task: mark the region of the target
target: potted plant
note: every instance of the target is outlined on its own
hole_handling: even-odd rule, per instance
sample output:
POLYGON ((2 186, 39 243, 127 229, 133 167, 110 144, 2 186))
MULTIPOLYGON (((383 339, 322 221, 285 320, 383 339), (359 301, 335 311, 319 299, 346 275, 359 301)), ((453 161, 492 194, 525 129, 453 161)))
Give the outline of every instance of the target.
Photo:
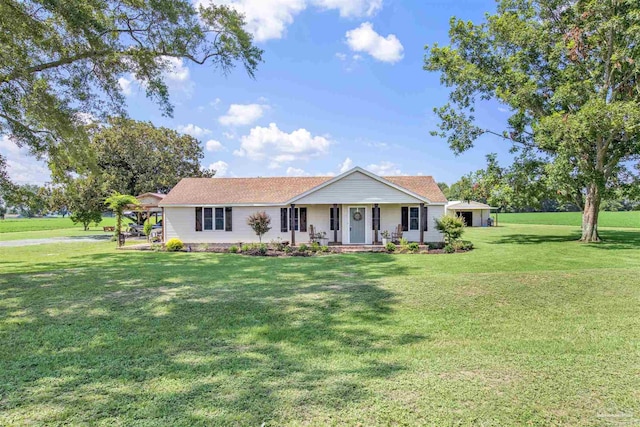
POLYGON ((381 234, 382 238, 382 242, 383 246, 386 246, 389 240, 390 236, 390 235, 389 231, 385 230, 384 232, 383 230, 381 234))

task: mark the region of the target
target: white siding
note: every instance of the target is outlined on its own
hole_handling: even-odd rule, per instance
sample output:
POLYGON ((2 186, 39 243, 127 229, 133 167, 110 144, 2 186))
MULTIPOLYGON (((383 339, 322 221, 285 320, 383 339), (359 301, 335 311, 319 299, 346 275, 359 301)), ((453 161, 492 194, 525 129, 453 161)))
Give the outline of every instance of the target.
MULTIPOLYGON (((233 207, 232 215, 233 231, 210 230, 195 232, 195 210, 192 206, 187 208, 175 207, 165 207, 164 220, 166 234, 165 239, 178 238, 186 243, 249 243, 258 242, 258 238, 246 222, 248 216, 258 211, 264 210, 271 218, 271 229, 263 238, 263 242, 269 242, 277 238, 287 241, 291 241, 291 232, 284 233, 280 231, 280 207, 233 207)), ((372 219, 372 204, 352 203, 339 205, 341 217, 338 240, 345 244, 349 243, 349 207, 365 206, 365 218, 366 244, 371 244, 373 240, 372 219)), ((328 204, 310 206, 296 203, 296 207, 307 207, 307 226, 313 225, 317 232, 325 232, 329 242, 333 242, 333 233, 330 229, 330 210, 333 206, 328 204)), ((401 206, 420 206, 416 203, 406 204, 380 205, 381 215, 381 223, 380 232, 387 230, 391 233, 401 222, 401 206)), ((435 228, 435 218, 442 216, 445 206, 428 206, 428 229, 425 233, 424 242, 438 242, 443 240, 442 236, 435 228)), ((309 236, 308 232, 296 232, 296 244, 309 243, 309 236)), ((404 237, 411 241, 419 241, 419 230, 404 232, 404 237)))
POLYGON ((473 222, 471 226, 476 227, 482 227, 487 225, 487 220, 491 214, 489 209, 465 210, 463 209, 459 211, 454 210, 450 209, 447 209, 447 215, 458 215, 458 212, 473 212, 473 222))
POLYGON ((377 203, 381 204, 385 203, 419 203, 419 200, 409 195, 390 186, 375 180, 359 172, 356 172, 339 180, 296 201, 296 204, 330 204, 337 203, 342 204, 357 205, 377 203))

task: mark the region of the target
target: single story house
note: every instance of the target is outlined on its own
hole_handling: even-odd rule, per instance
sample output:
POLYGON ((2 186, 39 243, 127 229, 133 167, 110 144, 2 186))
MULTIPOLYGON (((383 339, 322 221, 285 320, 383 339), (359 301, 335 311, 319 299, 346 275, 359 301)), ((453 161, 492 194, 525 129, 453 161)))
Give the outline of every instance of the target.
POLYGON ((443 241, 443 236, 435 228, 435 219, 445 214, 446 199, 433 178, 429 176, 404 176, 382 177, 357 167, 338 176, 332 177, 203 178, 184 178, 158 204, 163 210, 163 241, 176 237, 186 243, 242 243, 257 242, 258 238, 247 222, 248 216, 259 211, 265 211, 271 218, 271 229, 262 239, 267 242, 279 238, 292 244, 308 243, 310 230, 326 233, 327 244, 372 244, 381 242, 383 231, 394 232, 400 227, 406 240, 423 243, 443 241))
POLYGON ((467 226, 474 227, 479 227, 488 226, 491 210, 496 209, 486 204, 474 201, 451 201, 446 204, 446 214, 449 215, 459 216, 463 218, 467 226))

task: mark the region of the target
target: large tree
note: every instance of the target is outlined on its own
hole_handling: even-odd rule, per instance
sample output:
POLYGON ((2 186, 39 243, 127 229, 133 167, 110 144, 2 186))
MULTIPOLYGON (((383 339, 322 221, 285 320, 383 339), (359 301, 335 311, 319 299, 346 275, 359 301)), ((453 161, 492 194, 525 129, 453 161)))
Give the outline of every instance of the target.
POLYGON ((252 77, 261 58, 262 51, 254 46, 251 35, 245 31, 243 17, 233 9, 222 5, 195 8, 190 0, 164 0, 150 1, 122 0, 73 0, 55 1, 33 0, 2 0, 0 6, 0 134, 10 134, 20 146, 28 146, 35 155, 47 155, 50 159, 85 158, 87 137, 84 125, 88 117, 95 116, 103 119, 110 115, 125 115, 125 102, 119 79, 130 75, 142 83, 148 97, 159 103, 164 114, 171 115, 172 111, 165 76, 176 60, 199 64, 208 64, 226 73, 239 61, 252 77))
POLYGON ((87 177, 77 177, 69 179, 62 185, 56 185, 50 191, 50 208, 55 211, 62 212, 70 212, 70 218, 74 224, 82 224, 85 231, 87 231, 92 223, 98 225, 102 220, 102 214, 106 209, 105 202, 106 192, 94 175, 87 177))
MULTIPOLYGON (((166 193, 184 177, 213 177, 214 171, 201 169, 200 161, 204 156, 200 142, 191 136, 178 133, 174 130, 162 127, 156 127, 149 122, 141 122, 129 119, 111 118, 106 125, 98 126, 90 131, 90 140, 89 151, 96 161, 96 168, 88 174, 95 186, 101 188, 103 192, 101 197, 114 191, 124 194, 138 195, 147 192, 166 193)), ((76 175, 81 170, 76 170, 77 162, 72 162, 65 171, 67 177, 76 175)))
POLYGON ((442 72, 442 83, 453 88, 448 104, 435 110, 441 120, 437 134, 447 138, 452 149, 458 153, 469 149, 482 134, 492 133, 511 142, 528 156, 546 162, 545 175, 558 193, 583 208, 582 242, 598 241, 598 213, 602 199, 615 188, 637 184, 640 161, 640 4, 635 0, 499 0, 496 14, 486 16, 486 22, 476 24, 452 18, 450 32, 451 46, 431 46, 425 59, 425 70, 442 72), (478 100, 497 100, 510 108, 512 113, 505 129, 488 129, 476 123, 475 112, 478 100))

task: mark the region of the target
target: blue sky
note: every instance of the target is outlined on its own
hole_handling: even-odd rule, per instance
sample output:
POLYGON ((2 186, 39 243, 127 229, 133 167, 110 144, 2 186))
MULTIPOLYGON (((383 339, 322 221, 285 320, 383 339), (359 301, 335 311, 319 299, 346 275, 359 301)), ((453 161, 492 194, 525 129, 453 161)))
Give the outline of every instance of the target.
MULTIPOLYGON (((456 157, 445 141, 429 134, 437 124, 432 109, 447 102, 448 89, 440 85, 439 75, 423 71, 424 46, 435 43, 446 44, 450 16, 479 21, 496 7, 493 0, 224 0, 246 13, 249 29, 254 33, 257 45, 264 50, 264 60, 252 81, 240 67, 225 77, 210 66, 198 66, 178 61, 167 76, 175 109, 173 118, 163 118, 157 106, 145 99, 143 90, 130 75, 121 77, 121 86, 127 95, 129 115, 134 118, 189 133, 201 140, 206 152, 203 167, 217 168, 219 176, 265 176, 337 174, 351 166, 360 166, 381 174, 432 174, 437 180, 452 183, 463 174, 484 167, 486 153, 497 152, 502 163, 509 162, 508 145, 496 137, 484 136, 473 150, 456 157)), ((0 151, 8 157, 10 174, 16 181, 41 183, 47 179, 46 168, 27 156, 3 137, 0 151)), ((490 102, 478 115, 481 125, 498 129, 508 116, 505 109, 490 102)))

